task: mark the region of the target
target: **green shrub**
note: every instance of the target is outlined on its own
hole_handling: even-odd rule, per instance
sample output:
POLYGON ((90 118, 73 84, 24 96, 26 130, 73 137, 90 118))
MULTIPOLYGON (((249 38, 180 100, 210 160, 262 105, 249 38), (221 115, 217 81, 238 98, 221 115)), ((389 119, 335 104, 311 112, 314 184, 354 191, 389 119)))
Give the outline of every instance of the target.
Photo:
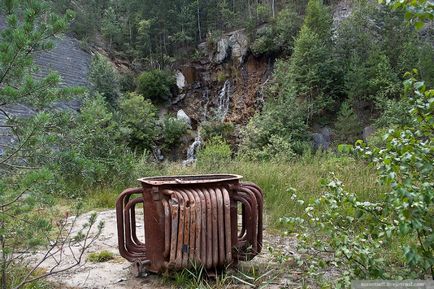
POLYGON ((335 126, 337 134, 337 138, 338 142, 343 143, 354 143, 359 137, 362 128, 357 116, 354 112, 349 102, 346 101, 342 103, 336 122, 335 126))
POLYGON ((158 135, 157 126, 157 109, 151 102, 149 99, 145 99, 143 96, 133 92, 134 93, 129 93, 122 96, 119 102, 119 106, 120 112, 119 117, 121 125, 121 131, 123 136, 128 140, 128 144, 134 149, 141 151, 145 149, 152 149, 155 141, 158 135))
POLYGON ((188 126, 185 121, 176 119, 177 118, 170 117, 166 117, 163 122, 163 130, 162 135, 164 146, 167 150, 173 147, 178 143, 180 138, 187 132, 188 126))
POLYGON ((409 113, 410 108, 410 104, 407 98, 401 98, 399 99, 378 99, 377 104, 378 108, 381 109, 382 113, 375 123, 379 127, 391 127, 396 125, 401 126, 408 125, 411 121, 411 117, 409 113))
POLYGON ((230 161, 231 159, 232 152, 229 144, 220 137, 217 136, 212 138, 206 142, 204 148, 200 149, 197 154, 197 162, 199 166, 205 166, 213 164, 221 164, 230 161))
POLYGON ((156 70, 147 71, 141 74, 137 79, 137 92, 142 95, 145 99, 149 99, 156 102, 167 101, 171 96, 171 90, 175 85, 175 79, 171 72, 160 70, 154 69, 156 70))
POLYGON ((261 161, 266 161, 287 162, 295 156, 290 139, 286 139, 280 136, 272 135, 271 136, 267 145, 260 148, 245 149, 240 151, 239 156, 240 158, 249 160, 254 161, 254 160, 261 161))
POLYGON ((103 251, 90 253, 87 257, 87 260, 94 263, 100 263, 109 261, 113 259, 114 259, 114 254, 111 252, 104 250, 103 251))
POLYGON ((255 115, 241 132, 242 139, 239 150, 240 156, 248 156, 248 158, 255 156, 267 156, 270 151, 270 147, 274 146, 270 141, 274 139, 279 142, 292 143, 291 147, 291 151, 299 154, 303 153, 308 137, 306 121, 303 108, 298 105, 293 99, 286 99, 267 102, 262 112, 255 115))
POLYGON ((229 122, 210 121, 206 121, 201 124, 201 134, 202 138, 206 141, 214 137, 219 136, 224 139, 231 139, 235 130, 235 128, 233 124, 229 122))
POLYGON ((258 32, 251 46, 253 53, 260 54, 272 53, 282 51, 285 53, 289 53, 292 51, 294 39, 300 28, 302 23, 301 17, 297 14, 292 6, 288 4, 288 6, 281 10, 276 17, 276 19, 269 26, 265 26, 262 30, 258 32))
POLYGON ((341 287, 349 287, 352 279, 423 279, 430 274, 434 279, 434 234, 433 230, 434 184, 433 160, 434 156, 434 123, 433 119, 434 90, 427 89, 424 83, 411 78, 404 82, 406 96, 409 97, 411 121, 410 125, 388 131, 384 136, 385 146, 368 148, 363 142, 356 143, 356 150, 374 164, 379 174, 379 180, 388 190, 383 194, 364 196, 346 191, 341 181, 334 177, 325 184, 326 191, 317 198, 308 202, 300 199, 294 194, 293 201, 304 207, 304 215, 297 214, 283 220, 288 223, 288 230, 299 233, 300 251, 306 254, 298 261, 311 274, 316 275, 328 265, 333 266, 340 274, 338 282, 341 287))
POLYGON ((89 73, 89 79, 92 84, 94 92, 97 92, 101 94, 109 104, 113 107, 115 106, 120 95, 120 91, 119 76, 117 72, 114 68, 112 64, 103 56, 99 54, 96 54, 92 61, 89 73))
POLYGON ((84 193, 81 189, 104 184, 109 184, 115 182, 121 182, 129 179, 129 172, 134 161, 134 156, 124 145, 120 127, 109 110, 103 96, 97 95, 95 99, 89 99, 84 103, 80 114, 70 114, 68 118, 64 119, 66 128, 62 132, 57 144, 59 150, 53 151, 52 161, 49 165, 58 175, 60 183, 65 183, 72 192, 68 192, 69 197, 79 193, 84 193))

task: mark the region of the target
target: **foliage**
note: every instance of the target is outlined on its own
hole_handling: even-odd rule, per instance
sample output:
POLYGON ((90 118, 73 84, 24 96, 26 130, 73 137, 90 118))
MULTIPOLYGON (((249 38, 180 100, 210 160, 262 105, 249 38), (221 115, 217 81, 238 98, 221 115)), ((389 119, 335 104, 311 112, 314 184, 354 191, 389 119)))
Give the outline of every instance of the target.
POLYGON ((360 133, 362 129, 359 121, 357 116, 354 112, 349 102, 347 101, 342 103, 340 110, 338 114, 335 127, 336 129, 338 140, 339 142, 348 143, 353 143, 357 140, 356 138, 360 133))
POLYGON ((411 78, 405 82, 405 90, 410 102, 412 120, 410 126, 390 130, 384 137, 386 146, 369 148, 359 142, 358 150, 376 165, 381 181, 389 190, 383 195, 376 196, 376 200, 365 200, 356 194, 345 192, 342 182, 335 178, 328 183, 326 192, 315 200, 307 203, 298 201, 305 209, 305 215, 283 219, 290 225, 290 229, 300 233, 302 250, 308 254, 306 259, 307 267, 311 269, 311 273, 318 273, 328 264, 336 267, 341 273, 340 282, 347 288, 351 279, 390 278, 424 278, 426 273, 433 275, 434 260, 433 255, 433 227, 434 185, 433 181, 434 134, 433 108, 434 100, 434 91, 426 88, 423 82, 411 78), (403 250, 395 255, 389 250, 389 254, 384 253, 386 248, 397 247, 403 250), (405 263, 405 268, 400 268, 399 262, 405 263))
POLYGON ((233 137, 235 129, 234 124, 229 122, 211 121, 206 121, 201 124, 201 134, 202 138, 206 141, 211 138, 218 136, 226 140, 230 139, 233 137))
POLYGON ((150 100, 145 98, 141 95, 133 92, 134 93, 129 93, 122 96, 119 102, 120 115, 119 115, 121 126, 122 136, 127 139, 130 146, 134 149, 141 151, 145 149, 151 149, 153 146, 158 134, 157 127, 157 112, 156 107, 152 104, 150 100))
POLYGON ((301 154, 304 150, 307 139, 307 128, 303 111, 293 100, 277 100, 274 102, 269 101, 265 106, 261 114, 257 114, 251 119, 246 127, 242 131, 242 142, 240 145, 239 154, 248 158, 269 159, 273 156, 269 154, 279 149, 280 144, 287 143, 283 146, 287 148, 291 142, 291 149, 288 153, 288 157, 294 152, 301 154), (273 144, 271 140, 277 141, 273 144), (279 145, 275 148, 275 144, 279 145))
POLYGON ((356 55, 350 59, 350 66, 345 78, 345 88, 350 99, 355 100, 367 100, 373 102, 377 102, 386 99, 390 99, 399 96, 399 89, 400 87, 397 75, 395 74, 390 65, 388 58, 384 54, 375 51, 369 55, 368 60, 364 63, 359 60, 356 55))
POLYGON ((94 93, 100 93, 111 106, 115 107, 118 99, 120 95, 120 91, 119 76, 116 71, 112 65, 104 56, 98 54, 93 58, 89 73, 89 79, 93 87, 94 93))
POLYGON ((230 145, 220 137, 216 136, 208 140, 205 144, 204 148, 200 149, 197 154, 197 162, 199 166, 210 164, 222 164, 228 161, 230 161, 232 153, 231 150, 230 145))
POLYGON ((311 0, 308 5, 307 14, 305 18, 304 24, 294 44, 294 51, 290 61, 287 78, 291 90, 299 100, 305 102, 307 118, 310 119, 316 114, 320 114, 326 109, 330 109, 336 99, 341 93, 341 81, 338 67, 333 55, 331 44, 331 24, 329 11, 319 0, 311 0), (325 22, 316 22, 320 19, 325 22))
MULTIPOLYGON (((1 288, 22 288, 38 280, 73 268, 81 262, 83 254, 95 240, 88 232, 97 225, 95 217, 91 217, 85 227, 81 228, 78 235, 86 237, 78 239, 71 233, 75 223, 74 214, 67 223, 67 217, 59 218, 53 209, 53 199, 46 191, 47 184, 54 183, 55 178, 52 172, 42 167, 46 158, 45 152, 46 146, 37 145, 51 136, 53 115, 44 111, 52 102, 78 92, 76 89, 59 89, 60 76, 52 72, 45 77, 34 79, 31 74, 38 70, 33 64, 34 53, 47 50, 53 47, 52 38, 66 29, 73 15, 68 11, 65 16, 59 16, 51 12, 49 4, 44 1, 24 1, 2 1, 0 13, 6 17, 6 27, 1 30, 0 57, 0 112, 7 120, 6 127, 14 141, 0 157, 0 169, 2 176, 0 183, 0 259, 0 276, 1 288), (80 246, 80 253, 75 255, 75 261, 65 265, 62 257, 57 256, 57 265, 40 274, 35 273, 43 262, 70 246, 80 246), (39 110, 23 121, 8 115, 6 107, 17 103, 31 106, 39 110), (25 260, 23 252, 33 251, 38 245, 44 253, 32 264, 25 260), (18 264, 26 273, 14 275, 18 264)), ((99 234, 103 224, 98 226, 96 238, 99 234)), ((73 214, 79 213, 76 209, 73 214)))
POLYGON ((187 132, 188 126, 186 122, 182 120, 178 120, 177 118, 170 117, 166 117, 163 122, 163 128, 162 137, 164 144, 165 148, 168 149, 172 148, 178 144, 181 137, 187 132))
POLYGON ((304 19, 304 26, 309 28, 313 32, 317 34, 320 39, 326 42, 331 41, 331 28, 333 20, 331 14, 328 7, 324 5, 322 0, 309 0, 307 6, 306 11, 306 15, 304 19))
POLYGON ((55 144, 63 149, 52 152, 53 160, 50 166, 58 175, 59 183, 65 183, 68 196, 73 197, 84 193, 83 189, 109 183, 114 180, 114 176, 123 180, 128 179, 128 174, 131 169, 134 157, 121 141, 122 137, 121 130, 114 118, 102 96, 98 95, 95 98, 86 100, 82 108, 80 114, 72 114, 66 115, 58 125, 66 130, 61 139, 55 144))
POLYGON ((401 1, 396 0, 379 0, 379 3, 382 3, 392 7, 392 9, 401 9, 405 10, 405 19, 411 21, 417 29, 420 29, 426 24, 424 23, 434 19, 434 5, 432 1, 426 0, 401 1))
POLYGON ((114 259, 114 255, 113 253, 109 251, 103 250, 104 251, 96 252, 95 252, 88 254, 87 259, 88 261, 96 263, 106 262, 111 260, 114 259))
POLYGON ((118 42, 119 44, 122 33, 120 22, 118 21, 116 13, 113 7, 109 7, 104 11, 104 15, 101 21, 101 31, 103 34, 103 36, 109 40, 109 45, 112 46, 113 42, 118 42))
POLYGON ((240 157, 248 160, 267 161, 287 162, 293 158, 295 154, 292 148, 291 139, 285 139, 280 136, 275 135, 271 135, 271 136, 267 145, 260 148, 247 149, 241 150, 239 155, 240 157))
POLYGON ((251 45, 252 51, 256 54, 260 54, 273 53, 282 51, 288 53, 292 51, 294 39, 300 28, 302 23, 301 18, 292 6, 288 4, 285 8, 280 11, 272 23, 256 31, 255 39, 251 45))
POLYGON ((377 101, 377 104, 382 111, 383 111, 380 117, 375 122, 376 126, 381 127, 391 127, 396 125, 401 127, 409 125, 411 122, 411 118, 408 112, 410 109, 410 104, 408 98, 402 97, 398 99, 381 99, 377 101))
POLYGON ((145 99, 149 99, 156 102, 167 101, 171 96, 171 90, 175 84, 175 78, 170 72, 156 69, 156 70, 147 71, 141 74, 137 79, 137 92, 142 95, 145 99))

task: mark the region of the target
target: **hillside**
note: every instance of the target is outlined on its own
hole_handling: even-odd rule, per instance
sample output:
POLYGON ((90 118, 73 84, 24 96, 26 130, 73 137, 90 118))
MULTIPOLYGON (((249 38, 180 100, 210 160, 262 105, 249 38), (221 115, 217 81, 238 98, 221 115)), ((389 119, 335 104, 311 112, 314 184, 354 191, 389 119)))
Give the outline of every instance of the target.
POLYGON ((353 280, 394 280, 393 287, 403 284, 399 280, 419 280, 428 286, 434 277, 434 48, 434 6, 431 1, 263 0, 251 1, 229 0, 9 0, 0 2, 0 206, 0 289, 116 288, 351 288, 353 280))

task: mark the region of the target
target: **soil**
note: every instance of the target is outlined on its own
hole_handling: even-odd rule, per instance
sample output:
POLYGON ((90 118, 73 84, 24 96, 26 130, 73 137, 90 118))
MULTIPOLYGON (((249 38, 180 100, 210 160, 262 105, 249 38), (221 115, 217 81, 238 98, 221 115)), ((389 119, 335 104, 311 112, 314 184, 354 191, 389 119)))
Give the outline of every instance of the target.
MULTIPOLYGON (((131 271, 130 263, 119 255, 117 247, 117 235, 115 210, 97 212, 97 222, 103 221, 105 225, 99 237, 84 254, 83 261, 80 266, 57 275, 50 276, 48 280, 56 284, 58 288, 64 288, 101 289, 105 288, 116 289, 126 288, 130 289, 161 288, 174 288, 167 279, 153 273, 137 279, 131 271), (95 263, 87 260, 87 256, 93 252, 100 252, 105 250, 113 253, 114 258, 108 262, 95 263)), ((269 229, 265 229, 262 253, 249 262, 241 262, 237 269, 229 271, 226 274, 245 272, 236 276, 246 276, 248 282, 257 285, 265 285, 265 288, 288 288, 301 287, 301 284, 297 284, 298 274, 297 270, 289 270, 283 270, 293 266, 292 256, 294 255, 296 244, 294 237, 282 236, 270 233, 269 229)), ((74 263, 74 257, 70 250, 63 250, 61 267, 74 263)), ((92 212, 78 216, 75 227, 75 233, 87 223, 92 212)), ((42 269, 48 270, 56 264, 54 258, 50 258, 41 265, 42 269)), ((139 235, 141 225, 139 220, 143 218, 143 213, 137 210, 138 238, 144 237, 139 235)), ((248 288, 252 286, 244 285, 240 281, 238 285, 233 285, 229 288, 248 288)), ((33 255, 34 260, 43 257, 43 251, 33 255)), ((75 247, 71 249, 77 257, 79 251, 79 247, 75 247)), ((95 233, 98 229, 94 228, 91 233, 95 233)), ((57 260, 61 257, 56 255, 57 260)))

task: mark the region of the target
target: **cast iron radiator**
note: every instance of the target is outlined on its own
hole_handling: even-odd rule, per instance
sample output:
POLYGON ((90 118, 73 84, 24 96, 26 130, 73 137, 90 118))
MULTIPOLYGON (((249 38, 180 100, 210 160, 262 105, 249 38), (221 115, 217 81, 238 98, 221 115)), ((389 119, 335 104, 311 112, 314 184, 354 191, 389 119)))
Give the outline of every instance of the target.
POLYGON ((137 274, 145 270, 156 273, 169 270, 177 270, 199 264, 208 270, 222 269, 229 265, 234 265, 240 260, 245 261, 250 260, 261 252, 263 232, 263 193, 257 185, 249 183, 240 183, 241 176, 235 175, 201 175, 197 176, 177 176, 144 178, 139 180, 143 187, 124 190, 118 198, 116 205, 119 253, 135 265, 137 274), (136 209, 137 204, 143 204, 144 220, 144 240, 140 240, 137 236, 136 209))

